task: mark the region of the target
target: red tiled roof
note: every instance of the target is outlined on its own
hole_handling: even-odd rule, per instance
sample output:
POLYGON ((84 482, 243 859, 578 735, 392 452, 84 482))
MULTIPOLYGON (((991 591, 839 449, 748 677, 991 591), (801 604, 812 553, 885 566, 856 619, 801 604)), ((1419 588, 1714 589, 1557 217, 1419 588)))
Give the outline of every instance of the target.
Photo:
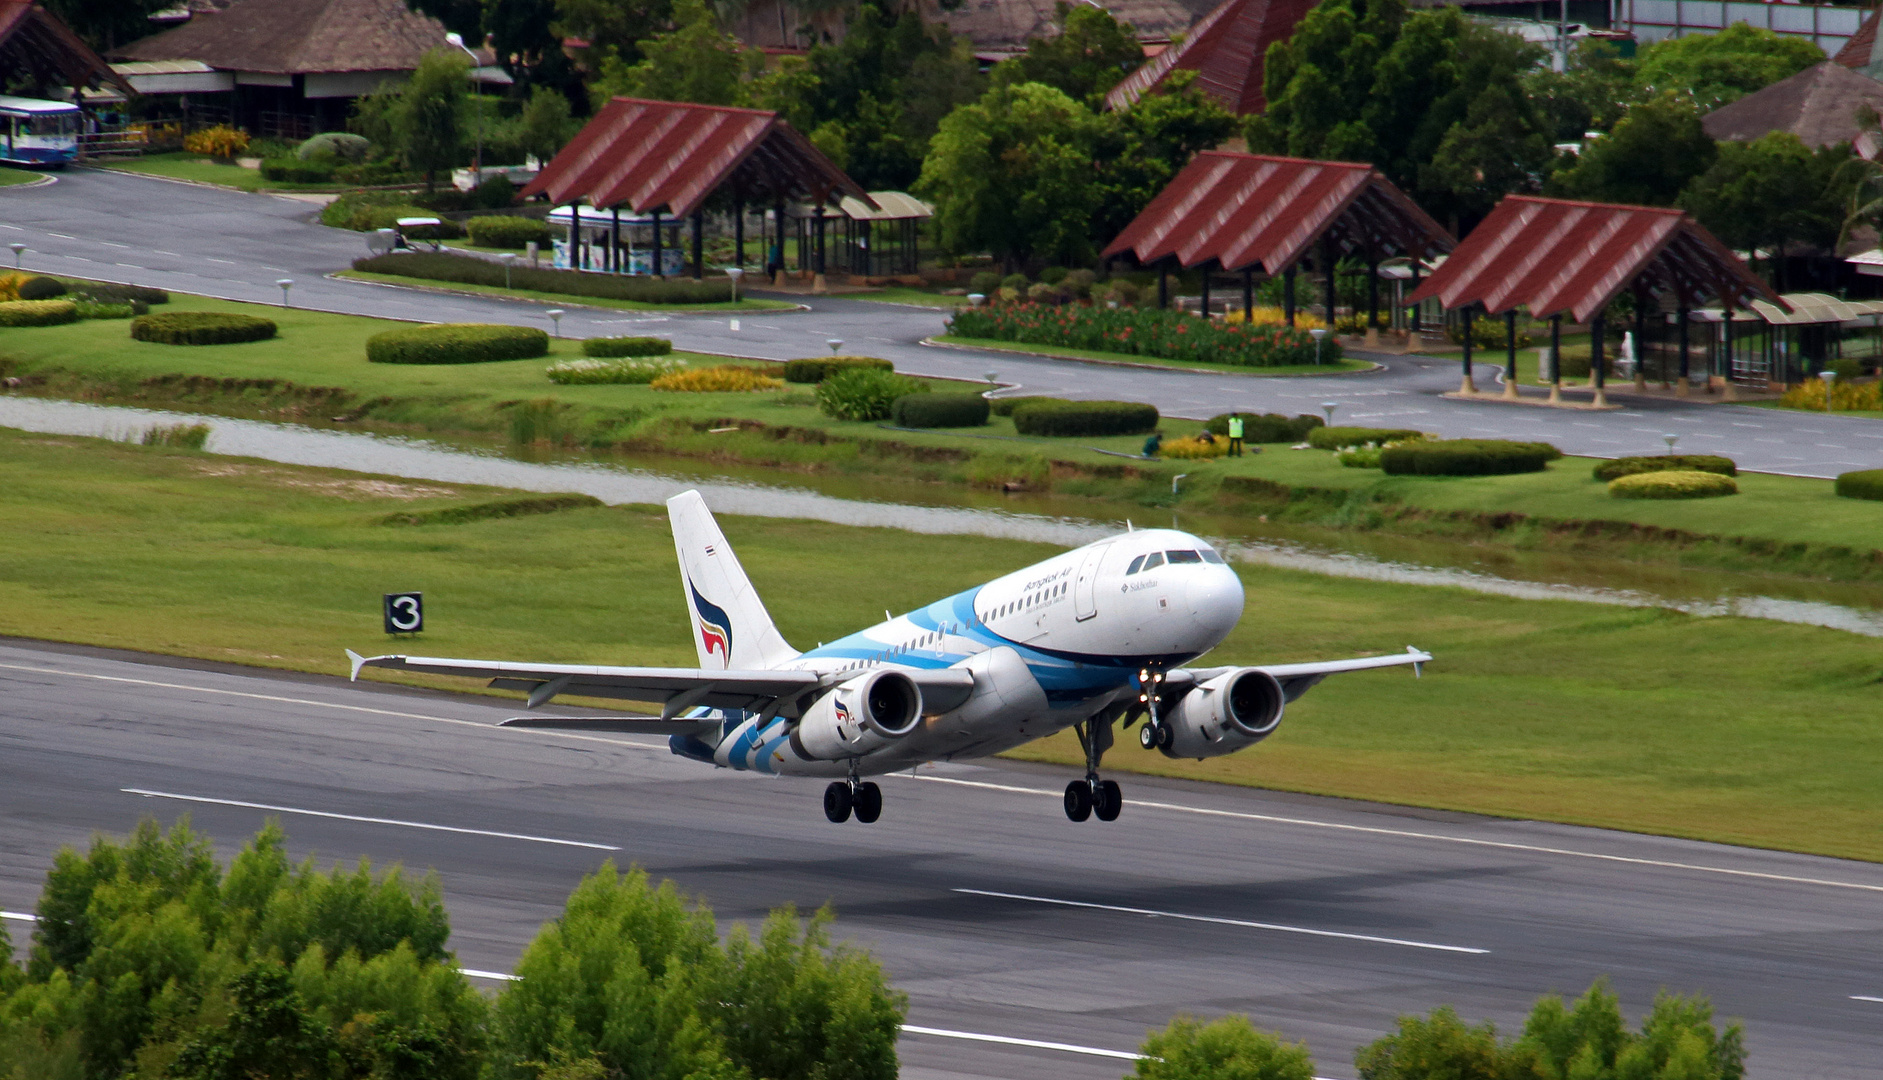
POLYGON ((1883 11, 1883 4, 1863 21, 1855 33, 1832 59, 1836 63, 1852 69, 1862 69, 1871 62, 1871 55, 1876 41, 1879 13, 1883 11))
POLYGON ((1199 73, 1196 85, 1238 116, 1262 112, 1265 107, 1264 82, 1266 52, 1272 43, 1290 38, 1299 22, 1319 0, 1225 0, 1196 23, 1180 45, 1163 50, 1122 81, 1106 97, 1106 108, 1125 109, 1167 77, 1172 70, 1194 70, 1199 73))
POLYGON ((136 91, 56 16, 43 8, 39 0, 0 0, 0 62, 0 71, 56 71, 71 85, 79 88, 109 82, 127 97, 135 96, 136 91))
POLYGON ((625 207, 639 213, 663 208, 674 216, 685 216, 698 209, 713 192, 729 181, 748 204, 784 198, 829 203, 846 193, 875 207, 868 194, 801 135, 771 111, 614 97, 520 193, 524 197, 542 194, 558 205, 586 200, 596 208, 625 207))
POLYGON ((1508 196, 1459 244, 1456 251, 1408 297, 1408 304, 1435 297, 1449 310, 1480 303, 1493 314, 1524 306, 1535 319, 1566 313, 1583 323, 1605 308, 1623 289, 1638 283, 1655 292, 1671 290, 1691 307, 1707 299, 1722 300, 1742 309, 1755 297, 1783 304, 1775 293, 1707 230, 1678 209, 1577 202, 1526 196, 1508 196))
POLYGON ((1143 264, 1171 257, 1187 268, 1215 260, 1226 271, 1258 266, 1271 276, 1292 265, 1325 234, 1346 252, 1397 253, 1428 257, 1451 250, 1455 242, 1448 232, 1370 165, 1211 151, 1200 154, 1168 184, 1105 250, 1106 257, 1131 252, 1143 264))

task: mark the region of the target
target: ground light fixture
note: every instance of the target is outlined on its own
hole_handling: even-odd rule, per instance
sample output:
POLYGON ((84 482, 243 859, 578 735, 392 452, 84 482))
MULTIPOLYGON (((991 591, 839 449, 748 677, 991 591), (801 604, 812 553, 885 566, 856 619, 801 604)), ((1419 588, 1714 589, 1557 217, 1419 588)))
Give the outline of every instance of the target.
POLYGON ((1178 496, 1180 481, 1190 475, 1185 473, 1173 475, 1171 492, 1173 496, 1178 496))
POLYGON ((989 371, 985 373, 986 380, 990 385, 990 390, 998 387, 998 371, 989 371))
POLYGON ((292 279, 283 278, 275 281, 276 286, 280 288, 282 293, 282 305, 284 308, 290 306, 289 301, 289 291, 294 283, 292 279))
POLYGON ((969 293, 965 298, 971 306, 977 308, 983 305, 987 299, 985 294, 977 293, 969 293))
POLYGON ((1316 327, 1318 328, 1312 328, 1309 332, 1315 343, 1316 347, 1316 358, 1315 362, 1318 366, 1322 361, 1322 343, 1328 332, 1326 328, 1316 327))
POLYGON ((745 272, 743 268, 737 267, 727 268, 726 273, 731 282, 731 298, 733 303, 738 303, 740 298, 740 289, 742 278, 745 272))
POLYGON ((834 356, 844 344, 843 339, 831 338, 825 342, 834 356))
POLYGON ((554 333, 555 337, 560 338, 560 319, 567 313, 562 309, 549 309, 545 314, 551 318, 555 328, 554 333))
POLYGON ((1670 455, 1675 452, 1675 445, 1680 437, 1676 434, 1663 434, 1661 437, 1665 444, 1670 455))
POLYGON ((511 271, 517 257, 514 252, 504 252, 500 256, 505 272, 506 289, 511 288, 511 271))
POLYGON ((1320 406, 1326 418, 1326 425, 1330 427, 1332 426, 1333 415, 1339 403, 1335 402, 1323 402, 1320 406))
POLYGON ((1826 396, 1826 412, 1833 411, 1834 407, 1832 392, 1837 373, 1833 370, 1823 370, 1818 373, 1819 377, 1823 382, 1826 396))
POLYGON ((15 256, 16 260, 16 269, 21 268, 23 254, 27 247, 24 243, 14 242, 9 245, 15 256))

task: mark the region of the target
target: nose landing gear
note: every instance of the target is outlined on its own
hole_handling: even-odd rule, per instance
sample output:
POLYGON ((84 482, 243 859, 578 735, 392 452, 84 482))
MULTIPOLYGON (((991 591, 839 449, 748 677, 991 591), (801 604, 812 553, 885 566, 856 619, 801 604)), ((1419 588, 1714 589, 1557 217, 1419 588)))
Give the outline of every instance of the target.
POLYGON ((1117 819, 1122 809, 1122 795, 1120 787, 1115 781, 1100 779, 1098 771, 1104 753, 1113 743, 1112 726, 1123 707, 1115 706, 1074 728, 1087 757, 1087 774, 1083 780, 1075 780, 1067 785, 1064 798, 1064 809, 1069 819, 1080 823, 1095 815, 1099 820, 1109 822, 1117 819))
POLYGON ((882 813, 883 799, 880 787, 874 782, 859 780, 852 761, 848 780, 829 783, 824 794, 824 811, 828 820, 834 823, 842 823, 854 815, 858 821, 867 824, 876 822, 882 813))
POLYGON ((1145 669, 1139 673, 1139 683, 1142 690, 1138 700, 1147 715, 1140 729, 1139 738, 1141 747, 1147 750, 1168 748, 1172 744, 1173 734, 1170 726, 1161 719, 1161 687, 1164 680, 1164 673, 1153 669, 1145 669))

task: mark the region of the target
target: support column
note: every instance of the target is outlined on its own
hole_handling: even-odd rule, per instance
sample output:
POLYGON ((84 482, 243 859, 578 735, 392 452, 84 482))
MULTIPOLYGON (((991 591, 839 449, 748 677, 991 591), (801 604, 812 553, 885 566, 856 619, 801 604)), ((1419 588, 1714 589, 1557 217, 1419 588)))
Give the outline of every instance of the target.
POLYGON ((1322 245, 1322 256, 1326 290, 1325 307, 1325 316, 1329 334, 1333 333, 1336 319, 1336 272, 1332 242, 1324 237, 1322 245))
POLYGON ((1296 325, 1296 265, 1290 265, 1283 273, 1284 288, 1283 293, 1283 311, 1285 324, 1291 328, 1296 325))
POLYGON ((1722 332, 1722 348, 1720 365, 1722 379, 1721 400, 1728 402, 1735 401, 1736 397, 1732 377, 1734 350, 1732 323, 1733 310, 1729 300, 1723 305, 1722 332))
POLYGON ((817 295, 828 292, 826 278, 826 226, 825 205, 820 201, 815 208, 815 219, 813 242, 814 271, 812 292, 817 295))
POLYGON ((618 274, 624 271, 620 254, 620 217, 618 205, 611 209, 611 237, 609 262, 611 271, 618 274))
POLYGON ((781 197, 775 200, 773 211, 773 245, 767 249, 767 273, 773 275, 773 286, 782 286, 784 279, 784 244, 785 202, 781 197))
POLYGON ((1593 389, 1593 405, 1599 408, 1607 405, 1605 389, 1604 352, 1605 314, 1599 312, 1591 324, 1591 385, 1593 389))
POLYGON ((1561 403, 1561 362, 1560 358, 1561 338, 1561 314, 1552 315, 1550 322, 1550 391, 1549 402, 1554 405, 1561 403))
MULTIPOLYGON (((1422 330, 1422 304, 1414 304, 1410 315, 1409 326, 1410 345, 1417 347, 1422 330)), ((1415 256, 1412 261, 1412 289, 1416 292, 1420 284, 1420 277, 1421 265, 1419 258, 1415 256)))
POLYGON ((745 209, 743 200, 735 200, 733 213, 735 242, 735 253, 734 265, 742 270, 745 265, 745 240, 744 217, 745 209))
POLYGON ((1477 393, 1473 377, 1473 354, 1472 311, 1468 304, 1462 311, 1464 323, 1462 363, 1463 378, 1459 393, 1467 396, 1477 393))
POLYGON ((657 207, 650 211, 653 228, 653 237, 651 275, 657 278, 664 277, 663 252, 663 240, 661 218, 661 212, 657 207))
POLYGON ((1204 264, 1200 269, 1201 274, 1200 313, 1201 317, 1207 320, 1210 314, 1210 293, 1211 275, 1208 265, 1204 264))
POLYGON ((1634 377, 1635 390, 1645 392, 1646 384, 1644 361, 1646 352, 1645 341, 1647 295, 1645 290, 1637 290, 1635 295, 1634 359, 1635 369, 1634 377))
POLYGON ((694 274, 696 281, 703 280, 704 273, 703 260, 703 210, 695 210, 691 217, 691 234, 692 258, 694 265, 694 274))
POLYGON ((1251 324, 1253 315, 1253 298, 1254 292, 1252 268, 1245 268, 1242 275, 1242 294, 1245 319, 1245 325, 1251 324))
POLYGON ((1690 395, 1689 326, 1689 313, 1684 297, 1680 303, 1677 311, 1678 329, 1678 380, 1675 387, 1675 396, 1683 398, 1690 395))
POLYGON ((1167 309, 1169 299, 1168 276, 1168 260, 1160 260, 1158 267, 1157 294, 1157 305, 1160 310, 1167 309))
POLYGON ((1504 374, 1504 384, 1503 397, 1510 399, 1516 399, 1520 397, 1518 390, 1517 359, 1517 310, 1513 308, 1505 312, 1507 355, 1507 362, 1504 374))
POLYGON ((1368 263, 1368 310, 1367 327, 1364 341, 1367 348, 1377 348, 1379 343, 1378 322, 1379 293, 1378 288, 1378 261, 1374 260, 1368 263))
POLYGON ((581 269, 581 247, 580 206, 579 202, 570 203, 571 215, 568 242, 570 269, 581 269))

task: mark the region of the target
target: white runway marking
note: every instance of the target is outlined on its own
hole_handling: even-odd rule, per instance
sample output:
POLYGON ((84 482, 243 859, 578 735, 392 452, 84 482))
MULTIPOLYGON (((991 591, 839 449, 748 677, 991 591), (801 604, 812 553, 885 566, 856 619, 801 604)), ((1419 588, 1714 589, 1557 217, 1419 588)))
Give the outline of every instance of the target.
POLYGON ((903 1024, 901 1030, 907 1033, 1074 1053, 1125 1060, 1141 1060, 1144 1056, 1137 1053, 1063 1043, 925 1027, 903 1024))
POLYGON ((1883 997, 1876 996, 1856 995, 1851 995, 1850 999, 1853 1000, 1874 1003, 1883 1003, 1883 997))
POLYGON ((434 831, 483 836, 608 851, 620 851, 619 847, 605 844, 409 821, 338 813, 243 801, 163 792, 136 788, 120 788, 121 792, 147 797, 261 810, 271 812, 374 824, 380 824, 434 831))
POLYGON ((1219 917, 1190 914, 974 889, 957 888, 950 891, 963 894, 1112 912, 1281 932, 1474 955, 1488 955, 1489 949, 1466 947, 1371 935, 1333 931, 1219 917))
MULTIPOLYGON (((1396 829, 1293 818, 1248 812, 1220 810, 1149 801, 1128 800, 1127 806, 1227 818, 1304 826, 1366 834, 1435 841, 1488 848, 1546 854, 1797 884, 1843 888, 1883 893, 1883 885, 1876 885, 1617 855, 1507 841, 1500 841, 1396 829)), ((1061 792, 936 776, 915 776, 914 779, 1061 799, 1061 792)))
POLYGON ((498 972, 486 971, 474 969, 460 968, 460 973, 468 977, 502 981, 520 981, 520 976, 498 972))
POLYGON ((38 922, 37 918, 34 914, 5 911, 0 911, 0 920, 5 920, 31 922, 38 922))

